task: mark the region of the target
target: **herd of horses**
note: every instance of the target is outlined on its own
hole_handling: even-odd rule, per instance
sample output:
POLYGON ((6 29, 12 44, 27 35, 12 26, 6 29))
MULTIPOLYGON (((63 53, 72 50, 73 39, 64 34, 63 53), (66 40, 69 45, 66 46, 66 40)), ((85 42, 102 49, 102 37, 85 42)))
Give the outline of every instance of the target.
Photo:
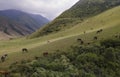
MULTIPOLYGON (((80 42, 81 45, 85 43, 84 42, 81 38, 78 38, 77 41, 80 42)), ((104 29, 99 29, 101 30, 96 31, 96 34, 100 34, 103 30, 104 29)), ((97 40, 98 38, 98 36, 94 36, 93 39, 93 40, 97 40)), ((88 42, 87 44, 89 45, 91 43, 88 42)), ((82 32, 85 34, 86 32, 87 31, 82 32)), ((90 29, 93 30, 93 28, 90 29)))
MULTIPOLYGON (((96 36, 93 37, 93 41, 96 40, 100 39, 99 38, 97 35, 99 34, 104 31, 102 30, 104 29, 100 29, 96 31, 96 35, 97 34, 96 36)), ((77 39, 77 40, 81 45, 85 44, 85 42, 80 38, 77 39)), ((120 39, 120 33, 115 33, 117 34, 113 35, 113 37, 120 39)), ((85 34, 86 32, 87 31, 82 32, 85 34)), ((89 41, 87 44, 89 45, 90 43, 89 41)), ((93 28, 90 29, 93 30, 93 28)))
MULTIPOLYGON (((1 56, 1 62, 3 62, 7 59, 8 55, 9 54, 5 54, 1 56)), ((26 52, 27 54, 28 50, 27 48, 23 48, 22 51, 22 53, 25 53, 26 52)))
MULTIPOLYGON (((1 77, 1 75, 5 77, 9 77, 10 76, 10 72, 9 71, 1 70, 0 71, 0 77, 1 77)), ((9 54, 5 54, 1 56, 1 61, 2 63, 7 59, 8 55, 9 54)), ((26 48, 22 48, 22 53, 28 53, 28 49, 26 48)), ((45 58, 48 54, 48 52, 43 52, 43 56, 45 56, 45 58)))
MULTIPOLYGON (((8 55, 9 54, 5 54, 1 56, 1 62, 3 62, 7 59, 8 55)), ((26 48, 22 48, 22 53, 28 53, 28 49, 26 48)), ((48 54, 48 52, 43 52, 43 56, 47 56, 48 54)))
MULTIPOLYGON (((9 77, 10 72, 6 71, 0 71, 0 74, 3 75, 5 76, 3 77, 9 77)), ((3 54, 5 55, 1 56, 1 62, 4 62, 8 56, 8 54, 3 54)), ((22 53, 28 53, 28 49, 26 48, 22 48, 22 53)), ((77 41, 78 41, 82 44, 84 44, 84 41, 80 38, 78 38, 77 41)), ((100 34, 103 30, 104 29, 101 29, 97 31, 96 34, 100 34)), ((43 52, 43 56, 47 56, 48 54, 48 52, 43 52)), ((97 40, 98 38, 99 37, 95 36, 94 35, 93 40, 97 40)), ((120 39, 120 34, 119 36, 117 35, 114 36, 117 38, 119 37, 120 39)), ((88 42, 87 44, 89 45, 91 43, 88 42)), ((86 33, 84 30, 84 35, 86 33)), ((51 41, 46 41, 49 43, 51 41)), ((37 59, 40 57, 35 57, 37 59)), ((90 29, 93 30, 93 28, 90 29)))
MULTIPOLYGON (((3 62, 7 59, 8 55, 9 54, 5 54, 1 56, 1 62, 3 62)), ((28 53, 28 49, 26 48, 22 48, 22 53, 28 53)), ((82 44, 84 44, 84 41, 82 39, 78 38, 77 40, 82 44)), ((102 29, 98 30, 96 33, 98 34, 102 32, 104 30, 102 29)), ((43 52, 43 56, 47 56, 48 54, 48 52, 43 52)), ((93 39, 96 40, 99 38, 96 36, 95 35, 93 39)), ((87 31, 84 31, 84 35, 86 32, 87 31)), ((48 44, 50 41, 47 41, 48 44)), ((92 28, 91 28, 92 30, 94 29, 92 28)), ((88 44, 90 44, 89 42, 88 44)))
MULTIPOLYGON (((5 77, 9 77, 10 76, 10 72, 9 71, 1 70, 0 71, 0 77, 1 77, 1 75, 5 77)), ((3 54, 5 55, 1 56, 1 60, 2 64, 7 58, 8 56, 8 54, 3 54)), ((22 53, 28 53, 28 49, 26 48, 22 48, 22 53)), ((43 52, 43 56, 47 56, 48 54, 48 52, 43 52)))

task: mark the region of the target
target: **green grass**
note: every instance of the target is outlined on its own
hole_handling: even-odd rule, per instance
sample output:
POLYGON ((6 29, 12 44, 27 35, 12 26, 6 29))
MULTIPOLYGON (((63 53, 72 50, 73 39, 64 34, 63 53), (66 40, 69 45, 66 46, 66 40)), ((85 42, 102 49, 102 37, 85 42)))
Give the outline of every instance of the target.
POLYGON ((58 17, 59 18, 78 18, 76 17, 81 18, 87 18, 93 16, 94 16, 109 9, 119 5, 120 3, 120 1, 118 0, 79 0, 74 6, 67 10, 58 17))
POLYGON ((114 38, 112 37, 116 34, 120 34, 120 14, 119 16, 120 10, 120 6, 115 8, 114 8, 105 12, 101 14, 88 19, 77 25, 69 29, 55 33, 45 36, 33 39, 28 39, 24 38, 12 40, 6 41, 0 41, 0 56, 6 53, 8 53, 8 57, 6 61, 4 63, 0 63, 0 68, 6 68, 12 63, 16 61, 20 61, 24 59, 29 60, 33 59, 35 55, 36 56, 41 56, 43 52, 47 51, 47 52, 51 53, 56 51, 57 50, 63 50, 61 51, 69 50, 68 48, 72 45, 76 44, 77 42, 77 38, 81 38, 86 42, 84 43, 93 42, 97 42, 93 40, 94 35, 95 36, 98 36, 98 40, 102 40, 108 38, 114 38), (29 49, 29 52, 24 54, 23 55, 21 49, 24 48, 24 47, 29 49), (104 31, 99 34, 96 34, 96 31, 100 29, 104 29, 102 30, 104 31), (86 33, 85 34, 82 32, 86 31, 86 33), (50 43, 47 42, 49 39, 50 43), (93 30, 90 29, 93 28, 93 30))
MULTIPOLYGON (((119 5, 120 5, 120 1, 118 0, 79 0, 81 1, 77 1, 79 2, 77 3, 72 7, 64 12, 54 20, 42 28, 38 30, 38 31, 34 33, 30 36, 28 37, 30 38, 34 38, 39 37, 41 36, 50 34, 62 31, 73 26, 74 26, 84 20, 87 21, 85 20, 91 17, 95 16, 107 10, 115 7, 119 5)), ((104 21, 101 20, 100 23, 103 23, 104 26, 104 21)), ((113 15, 111 13, 107 15, 107 16, 113 15)), ((97 25, 95 24, 97 26, 98 24, 99 23, 95 21, 97 20, 94 21, 97 23, 97 25)), ((94 23, 93 21, 95 20, 92 20, 93 24, 94 23)), ((107 18, 105 19, 109 18, 108 16, 107 18)), ((94 25, 94 24, 92 25, 93 27, 94 25)), ((85 27, 84 28, 86 31, 85 27)))

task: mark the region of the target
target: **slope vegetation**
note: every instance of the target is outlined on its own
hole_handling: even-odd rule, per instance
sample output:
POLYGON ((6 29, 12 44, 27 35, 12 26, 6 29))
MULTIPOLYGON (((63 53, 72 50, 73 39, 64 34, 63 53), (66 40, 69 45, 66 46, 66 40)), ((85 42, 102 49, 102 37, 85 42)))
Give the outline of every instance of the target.
POLYGON ((14 64, 13 63, 10 67, 10 69, 14 75, 15 74, 17 73, 19 75, 16 77, 20 77, 21 73, 24 76, 28 76, 28 75, 32 77, 40 76, 45 77, 54 77, 52 76, 59 77, 110 77, 119 77, 120 75, 120 55, 120 48, 117 46, 120 46, 120 40, 107 40, 100 42, 100 46, 96 45, 98 46, 91 45, 87 46, 82 46, 79 44, 76 46, 71 47, 69 52, 63 52, 59 51, 55 52, 52 54, 47 55, 42 57, 35 57, 35 59, 31 61, 29 61, 25 60, 23 64, 23 62, 14 64), (25 72, 28 71, 30 72, 25 72))
POLYGON ((116 6, 120 5, 120 1, 118 0, 81 0, 78 2, 72 7, 68 10, 63 13, 52 22, 48 24, 44 27, 39 30, 35 33, 34 32, 32 36, 31 34, 32 38, 33 38, 41 36, 50 34, 51 33, 55 33, 61 31, 63 31, 76 25, 87 20, 89 18, 96 15, 101 13, 107 10, 116 6))

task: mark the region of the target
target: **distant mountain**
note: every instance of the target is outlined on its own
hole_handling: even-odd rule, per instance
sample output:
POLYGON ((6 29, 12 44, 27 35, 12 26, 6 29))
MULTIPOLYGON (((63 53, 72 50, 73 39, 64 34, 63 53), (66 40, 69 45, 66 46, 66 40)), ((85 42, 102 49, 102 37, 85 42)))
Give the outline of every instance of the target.
POLYGON ((2 10, 4 11, 0 11, 0 32, 7 34, 5 35, 14 36, 22 36, 30 34, 35 31, 42 26, 49 22, 49 20, 44 17, 43 17, 39 15, 30 14, 17 10, 2 10))
POLYGON ((40 29, 36 32, 31 35, 30 37, 32 38, 41 36, 50 34, 51 33, 55 33, 60 31, 65 30, 74 26, 77 24, 81 23, 85 20, 89 18, 97 15, 107 10, 117 6, 120 5, 120 0, 79 0, 76 4, 69 9, 64 12, 54 20, 50 23, 46 25, 46 26, 41 29, 40 29))

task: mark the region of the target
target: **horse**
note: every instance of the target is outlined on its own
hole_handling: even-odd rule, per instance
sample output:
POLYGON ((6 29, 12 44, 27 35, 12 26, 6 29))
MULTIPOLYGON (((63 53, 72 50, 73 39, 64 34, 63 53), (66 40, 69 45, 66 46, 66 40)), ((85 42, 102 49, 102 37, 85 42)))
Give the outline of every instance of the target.
POLYGON ((48 52, 44 52, 43 55, 43 56, 47 56, 48 54, 48 52))
POLYGON ((82 39, 80 38, 78 38, 77 41, 82 41, 82 39))
POLYGON ((22 50, 23 54, 24 52, 28 52, 28 49, 27 48, 23 48, 22 50))
POLYGON ((3 77, 10 77, 9 74, 10 76, 10 72, 6 71, 0 71, 0 74, 3 75, 5 76, 3 77))
POLYGON ((1 59, 2 62, 6 61, 5 60, 5 56, 2 56, 1 59))
POLYGON ((95 35, 94 40, 97 40, 99 38, 96 36, 95 35))
POLYGON ((7 55, 9 54, 4 54, 5 57, 9 56, 7 55))

